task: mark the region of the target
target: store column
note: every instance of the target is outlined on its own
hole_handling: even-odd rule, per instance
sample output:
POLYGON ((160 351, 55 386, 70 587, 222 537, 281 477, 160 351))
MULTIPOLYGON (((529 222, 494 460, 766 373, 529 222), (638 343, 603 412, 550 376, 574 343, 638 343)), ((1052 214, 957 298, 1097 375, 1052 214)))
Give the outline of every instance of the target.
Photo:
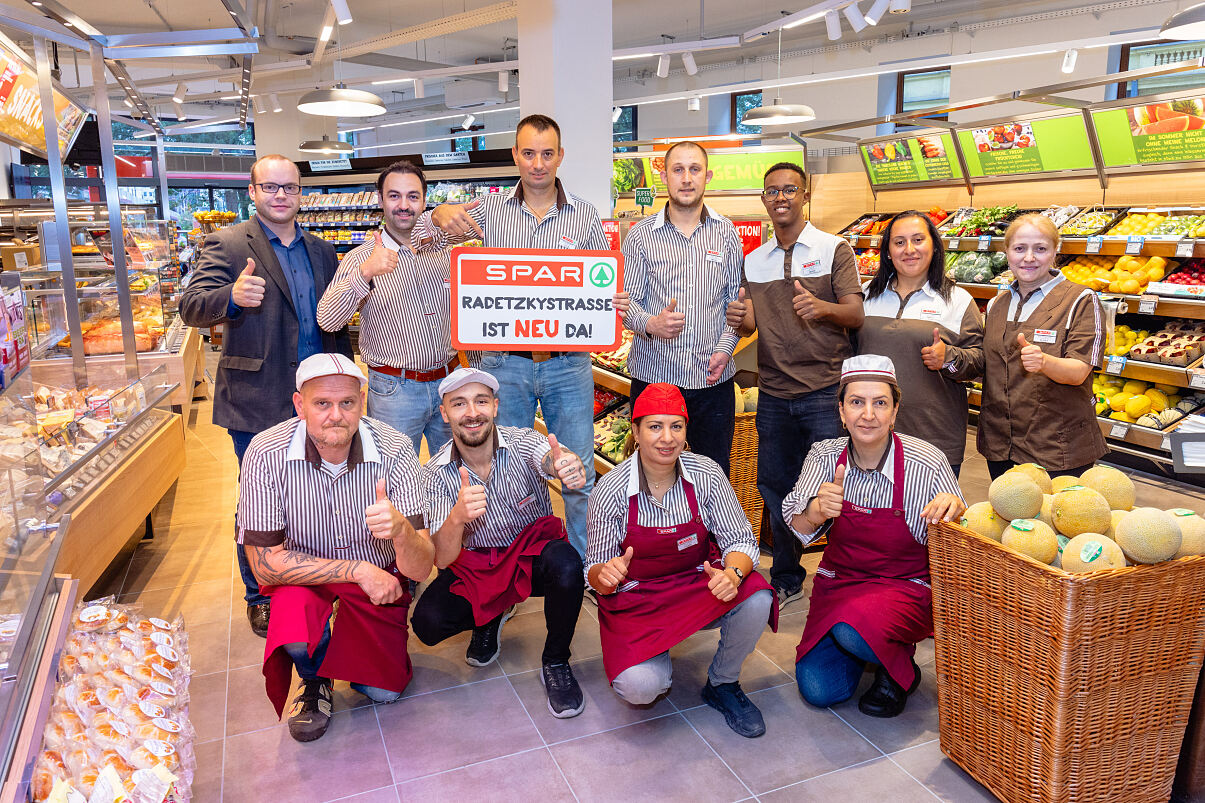
POLYGON ((297 95, 291 95, 286 102, 282 97, 282 112, 276 113, 269 110, 263 114, 254 114, 256 158, 275 153, 296 161, 326 158, 320 155, 302 153, 297 149, 302 142, 321 139, 324 135, 333 140, 337 140, 337 118, 312 115, 301 112, 296 108, 297 95))
POLYGON ((518 16, 520 107, 522 116, 539 113, 553 117, 561 127, 565 159, 558 175, 572 192, 593 203, 603 217, 609 216, 611 208, 610 185, 612 166, 612 130, 611 113, 613 92, 612 51, 612 4, 608 2, 583 3, 578 0, 520 0, 518 16))

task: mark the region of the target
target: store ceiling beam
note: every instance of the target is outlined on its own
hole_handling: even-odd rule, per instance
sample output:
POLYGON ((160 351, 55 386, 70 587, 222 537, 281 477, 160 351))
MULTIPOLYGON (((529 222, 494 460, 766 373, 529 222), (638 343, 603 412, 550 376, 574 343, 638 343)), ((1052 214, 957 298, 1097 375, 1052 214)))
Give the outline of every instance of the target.
POLYGON ((125 60, 157 58, 181 58, 242 55, 258 53, 258 45, 254 42, 242 42, 238 43, 225 43, 182 45, 173 45, 158 47, 135 46, 125 47, 104 47, 105 58, 116 58, 125 60))
POLYGON ((1075 109, 1083 109, 1093 104, 1089 101, 1062 96, 1054 95, 1038 95, 1024 98, 1026 101, 1059 107, 1075 109))
POLYGON ((212 42, 226 42, 246 40, 245 32, 237 28, 227 28, 130 34, 118 34, 106 36, 108 48, 123 47, 162 46, 180 44, 196 44, 212 42))
POLYGON ((231 16, 234 22, 243 33, 246 36, 250 38, 258 38, 258 30, 254 24, 248 11, 239 0, 221 0, 223 5, 231 16))
POLYGON ((320 35, 315 41, 314 48, 311 55, 311 62, 316 65, 322 62, 330 35, 334 29, 336 21, 333 5, 327 3, 325 13, 320 28, 320 35))
MULTIPOLYGON (((64 25, 77 31, 82 35, 104 46, 107 42, 106 38, 102 33, 81 17, 55 0, 27 0, 39 12, 64 25)), ((87 50, 89 46, 85 45, 83 49, 87 50)))
POLYGON ((739 38, 745 42, 749 42, 760 38, 782 29, 790 29, 812 21, 817 21, 823 18, 826 11, 835 10, 850 4, 851 0, 826 0, 803 9, 794 13, 782 16, 770 22, 741 34, 739 38))
POLYGON ((35 36, 40 36, 49 41, 79 50, 88 50, 88 42, 72 33, 60 23, 41 14, 27 14, 24 9, 8 6, 4 6, 4 17, 0 19, 1 26, 35 36))
MULTIPOLYGON (((343 45, 340 52, 341 59, 366 53, 373 53, 391 49, 397 46, 455 33, 517 18, 519 6, 518 0, 506 0, 495 4, 396 30, 371 38, 343 45)), ((228 3, 236 0, 222 0, 228 3)))

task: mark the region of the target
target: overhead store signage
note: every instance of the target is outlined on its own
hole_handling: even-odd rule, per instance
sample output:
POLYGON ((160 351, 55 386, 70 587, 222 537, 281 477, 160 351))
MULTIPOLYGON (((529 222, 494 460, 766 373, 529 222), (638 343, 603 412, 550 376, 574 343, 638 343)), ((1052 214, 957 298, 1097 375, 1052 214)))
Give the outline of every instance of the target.
POLYGON ((1096 111, 1091 114, 1100 140, 1103 163, 1107 167, 1118 167, 1167 163, 1205 159, 1205 98, 1196 97, 1096 111))
MULTIPOLYGON (((803 167, 803 151, 740 152, 738 153, 709 153, 708 165, 714 176, 707 186, 707 191, 730 190, 760 190, 763 185, 764 174, 773 165, 783 161, 803 167)), ((664 155, 622 158, 614 160, 612 183, 615 190, 620 193, 633 191, 639 188, 651 188, 655 194, 667 190, 659 174, 664 170, 664 155)))
POLYGON ((308 160, 308 166, 312 172, 325 172, 347 170, 351 169, 350 158, 338 158, 336 159, 314 160, 308 160))
POLYGON ((962 179, 962 172, 958 163, 951 135, 935 133, 892 140, 877 141, 860 146, 860 151, 873 185, 878 186, 958 179, 962 179))
POLYGON ((1083 117, 1077 114, 968 127, 957 132, 971 178, 1076 170, 1094 170, 1095 166, 1083 117))
POLYGON ((622 286, 623 259, 622 252, 567 249, 525 249, 455 248, 452 252, 451 277, 451 341, 457 349, 556 351, 610 351, 620 344, 622 326, 612 304, 612 297, 622 286))
POLYGON ((424 166, 452 164, 466 164, 470 162, 469 152, 465 151, 459 151, 455 152, 439 152, 423 153, 422 158, 424 166))
MULTIPOLYGON (((0 105, 0 138, 21 149, 41 157, 46 158, 46 140, 36 71, 6 45, 0 40, 0 105)), ((87 115, 86 109, 74 101, 56 86, 52 90, 60 156, 65 158, 87 115)))

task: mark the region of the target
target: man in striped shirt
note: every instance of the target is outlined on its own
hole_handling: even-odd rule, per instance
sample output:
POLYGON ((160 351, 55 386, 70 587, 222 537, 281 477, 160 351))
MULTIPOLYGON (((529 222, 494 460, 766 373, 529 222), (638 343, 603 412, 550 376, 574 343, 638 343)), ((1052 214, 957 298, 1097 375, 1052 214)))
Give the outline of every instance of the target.
POLYGON ((551 713, 558 718, 577 716, 584 707, 584 697, 569 666, 570 648, 582 602, 584 581, 581 556, 567 541, 564 524, 553 515, 546 482, 557 478, 568 488, 582 488, 585 472, 580 458, 561 447, 551 432, 547 438, 532 429, 494 425, 499 405, 499 383, 490 373, 461 367, 441 383, 442 413, 451 426, 452 438, 423 468, 438 575, 422 592, 411 619, 415 635, 431 646, 468 629, 474 630, 465 659, 472 666, 486 666, 498 658, 500 629, 517 603, 532 595, 545 597, 544 612, 548 632, 542 656, 541 680, 546 688, 551 713))
POLYGON ((635 335, 627 365, 632 378, 630 396, 633 402, 650 383, 664 382, 680 387, 690 413, 687 436, 691 450, 714 460, 728 474, 735 413, 732 354, 740 338, 725 320, 726 305, 738 298, 743 260, 741 242, 731 221, 709 209, 704 202, 705 187, 712 177, 704 147, 685 140, 674 144, 666 153, 661 176, 670 198, 658 215, 644 219, 632 227, 624 244, 624 284, 629 298, 623 322, 635 335))
POLYGON ((242 464, 237 520, 238 540, 264 593, 273 600, 263 667, 267 691, 279 715, 283 711, 294 666, 302 682, 289 716, 290 734, 298 741, 313 741, 324 734, 332 712, 331 678, 350 680, 354 689, 380 703, 398 699, 413 674, 406 648, 409 593, 402 579, 425 580, 433 564, 434 548, 424 522, 425 499, 419 482, 419 463, 409 440, 387 424, 362 416, 365 377, 352 361, 342 355, 321 353, 305 359, 298 368, 293 402, 298 415, 253 437, 242 464), (335 599, 340 600, 334 628, 330 624, 335 599))
MULTIPOLYGON (((609 250, 597 210, 588 202, 566 191, 555 174, 564 156, 558 123, 543 115, 531 115, 518 122, 512 153, 521 181, 510 193, 491 195, 467 205, 443 205, 419 218, 415 235, 441 242, 460 242, 480 236, 486 247, 609 250)), ((588 354, 581 352, 498 351, 471 355, 475 366, 494 374, 500 384, 498 422, 501 426, 532 427, 538 402, 548 429, 562 437, 564 446, 579 456, 585 468, 585 482, 580 490, 562 489, 569 537, 580 556, 585 554, 587 498, 594 482, 592 416, 585 412, 593 409, 593 375, 588 354)))
POLYGON ((448 248, 412 242, 415 223, 425 208, 426 180, 422 170, 405 160, 393 163, 379 174, 377 181, 385 228, 345 257, 317 307, 319 325, 326 331, 340 331, 360 311, 359 349, 369 368, 368 415, 386 422, 410 437, 417 453, 425 434, 429 453, 434 453, 451 435, 438 410, 437 384, 457 365, 457 355, 450 342, 449 277, 450 257, 448 248))

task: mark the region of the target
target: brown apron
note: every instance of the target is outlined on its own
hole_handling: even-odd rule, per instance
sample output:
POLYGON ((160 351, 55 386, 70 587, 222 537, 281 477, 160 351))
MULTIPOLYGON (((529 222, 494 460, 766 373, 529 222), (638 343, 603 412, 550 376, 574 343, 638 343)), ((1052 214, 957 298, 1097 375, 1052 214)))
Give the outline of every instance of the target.
MULTIPOLYGON (((1010 321, 1008 297, 1000 297, 989 309, 985 320, 983 392, 977 432, 977 448, 987 460, 1037 463, 1049 470, 1064 470, 1092 463, 1108 451, 1095 417, 1090 374, 1080 385, 1058 384, 1041 374, 1026 372, 1021 363, 1018 333, 1051 356, 1066 357, 1067 320, 1084 287, 1066 280, 1053 286, 1026 321, 1010 321)), ((1082 305, 1075 314, 1090 314, 1090 310, 1082 305)))

